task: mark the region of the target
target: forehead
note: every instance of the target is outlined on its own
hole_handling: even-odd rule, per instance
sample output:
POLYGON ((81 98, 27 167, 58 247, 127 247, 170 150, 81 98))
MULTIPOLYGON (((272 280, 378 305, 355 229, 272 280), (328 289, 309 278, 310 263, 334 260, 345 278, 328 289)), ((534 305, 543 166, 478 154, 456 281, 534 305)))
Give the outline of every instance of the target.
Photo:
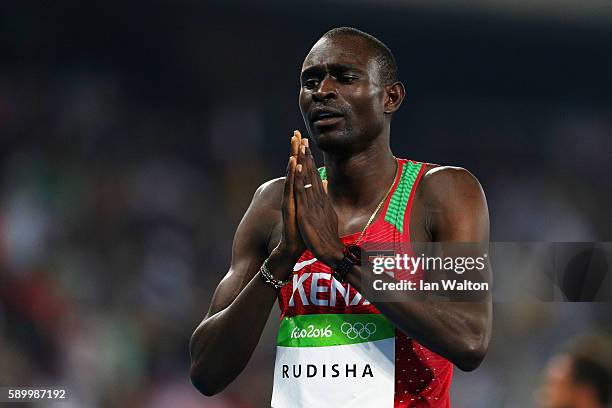
POLYGON ((563 382, 571 380, 572 368, 572 362, 571 358, 565 355, 560 355, 562 356, 557 356, 552 359, 547 368, 547 373, 549 381, 558 382, 563 382))
POLYGON ((309 68, 317 66, 323 66, 329 64, 348 65, 365 71, 369 71, 376 68, 376 64, 370 47, 366 44, 364 40, 358 37, 347 37, 327 38, 323 37, 314 45, 304 60, 302 67, 302 71, 309 68))

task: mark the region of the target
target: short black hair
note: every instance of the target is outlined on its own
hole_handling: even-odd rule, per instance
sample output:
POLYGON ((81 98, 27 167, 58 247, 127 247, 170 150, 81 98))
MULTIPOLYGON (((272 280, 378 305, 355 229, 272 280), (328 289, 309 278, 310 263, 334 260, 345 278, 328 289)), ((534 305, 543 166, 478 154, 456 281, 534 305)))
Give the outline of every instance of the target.
POLYGON ((364 40, 370 47, 374 53, 374 58, 378 64, 380 79, 383 85, 391 84, 398 81, 398 68, 394 57, 390 49, 381 41, 369 34, 355 28, 349 27, 339 27, 328 31, 323 36, 323 38, 333 38, 351 36, 355 36, 364 40))
POLYGON ((601 362, 591 358, 578 357, 574 357, 572 363, 573 380, 577 383, 586 385, 592 388, 596 395, 599 402, 602 406, 608 406, 612 399, 611 396, 611 388, 612 378, 610 373, 601 362))
POLYGON ((570 357, 572 365, 572 378, 575 383, 587 385, 595 391, 598 401, 604 406, 608 406, 612 401, 612 341, 609 336, 593 334, 589 334, 574 339, 564 347, 564 353, 570 357))

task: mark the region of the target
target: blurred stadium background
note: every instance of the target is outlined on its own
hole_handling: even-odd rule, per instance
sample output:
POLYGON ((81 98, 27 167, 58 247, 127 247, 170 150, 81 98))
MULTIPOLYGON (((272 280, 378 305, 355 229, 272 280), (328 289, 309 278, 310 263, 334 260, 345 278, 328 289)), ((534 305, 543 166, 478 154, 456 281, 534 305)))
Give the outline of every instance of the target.
MULTIPOLYGON (((199 395, 188 382, 188 338, 206 311, 215 286, 227 270, 234 231, 258 184, 283 174, 291 130, 304 128, 297 104, 299 67, 307 51, 322 33, 335 26, 352 25, 380 37, 395 53, 409 96, 393 123, 392 144, 397 156, 466 167, 481 180, 489 201, 493 241, 612 241, 612 3, 605 1, 510 1, 472 2, 468 9, 453 1, 321 2, 152 2, 146 5, 129 2, 3 2, 0 11, 0 386, 58 384, 73 387, 73 407, 269 407, 277 315, 273 315, 260 344, 245 372, 222 394, 211 399, 199 395)), ((610 330, 610 303, 496 304, 494 335, 489 354, 479 370, 466 374, 456 370, 452 396, 455 407, 532 407, 539 377, 556 347, 578 334, 610 330)))

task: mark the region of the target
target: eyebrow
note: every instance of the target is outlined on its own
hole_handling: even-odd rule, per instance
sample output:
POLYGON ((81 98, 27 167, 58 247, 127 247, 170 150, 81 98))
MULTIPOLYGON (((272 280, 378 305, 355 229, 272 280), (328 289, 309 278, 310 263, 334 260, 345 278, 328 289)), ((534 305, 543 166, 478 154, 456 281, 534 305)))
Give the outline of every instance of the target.
MULTIPOLYGON (((332 72, 338 72, 355 71, 361 73, 365 73, 366 71, 353 64, 330 63, 326 65, 328 70, 332 72)), ((300 76, 302 79, 311 75, 319 73, 326 71, 323 65, 315 65, 307 68, 302 71, 300 76)))

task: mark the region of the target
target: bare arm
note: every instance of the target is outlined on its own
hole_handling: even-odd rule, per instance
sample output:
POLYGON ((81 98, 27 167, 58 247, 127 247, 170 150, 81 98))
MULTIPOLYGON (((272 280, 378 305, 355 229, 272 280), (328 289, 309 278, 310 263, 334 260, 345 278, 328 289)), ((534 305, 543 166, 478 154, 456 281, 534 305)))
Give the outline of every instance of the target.
MULTIPOLYGON (((192 336, 190 344, 191 363, 190 378, 195 387, 205 395, 213 395, 224 389, 244 368, 257 344, 276 299, 276 292, 256 275, 267 254, 266 245, 267 233, 270 229, 271 211, 266 205, 262 197, 271 186, 262 185, 257 191, 235 234, 230 269, 215 291, 209 311, 192 336)), ((290 267, 277 260, 275 269, 290 267)))
POLYGON ((287 280, 291 275, 293 266, 303 251, 303 244, 298 232, 293 191, 293 187, 299 132, 291 140, 292 154, 287 167, 287 176, 264 184, 258 189, 236 232, 233 245, 231 266, 227 274, 217 287, 208 313, 193 333, 190 344, 191 365, 190 378, 195 387, 205 395, 213 395, 223 390, 244 369, 260 338, 277 295, 276 290, 261 279, 257 274, 264 260, 268 258, 268 267, 273 276, 280 280, 287 280), (268 256, 270 234, 272 227, 282 220, 283 227, 281 241, 268 256))
MULTIPOLYGON (((491 332, 492 310, 491 300, 488 293, 477 301, 452 301, 436 299, 426 291, 418 300, 385 302, 373 302, 381 312, 403 331, 428 348, 446 358, 465 371, 473 370, 480 364, 487 350, 491 332)), ((424 194, 433 210, 431 214, 431 233, 434 242, 442 242, 442 253, 435 254, 443 257, 480 257, 487 249, 489 234, 489 219, 485 197, 477 180, 468 172, 463 169, 453 168, 436 168, 423 180, 424 194), (453 243, 478 243, 481 245, 457 246, 444 244, 453 243)), ((361 268, 355 267, 347 277, 349 282, 361 291, 364 285, 371 287, 371 274, 365 274, 361 268)), ((480 281, 491 282, 489 266, 485 264, 485 270, 478 272, 481 277, 480 281)), ((389 298, 400 295, 389 290, 389 298)), ((387 275, 380 275, 384 280, 393 281, 387 275)))

